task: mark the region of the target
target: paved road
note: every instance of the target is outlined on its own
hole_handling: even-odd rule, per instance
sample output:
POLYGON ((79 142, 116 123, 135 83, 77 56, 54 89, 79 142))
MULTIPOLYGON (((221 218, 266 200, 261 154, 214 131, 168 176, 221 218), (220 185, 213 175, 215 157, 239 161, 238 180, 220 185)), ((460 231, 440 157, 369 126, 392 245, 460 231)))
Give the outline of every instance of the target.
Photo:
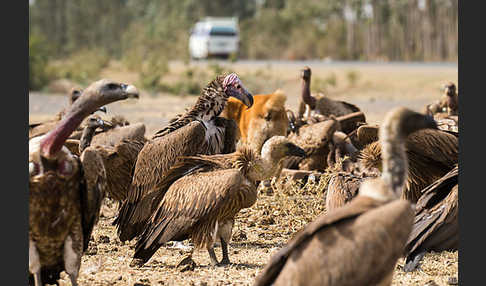
MULTIPOLYGON (((286 60, 239 60, 233 63, 227 60, 215 59, 208 60, 194 60, 190 61, 190 65, 203 66, 213 63, 217 63, 221 65, 236 65, 257 67, 265 67, 269 65, 274 66, 286 66, 300 68, 306 65, 314 67, 312 68, 327 67, 372 67, 377 66, 381 67, 386 66, 393 67, 436 68, 453 67, 458 68, 458 62, 375 62, 353 61, 341 61, 319 60, 292 61, 286 60)), ((170 65, 178 65, 182 63, 182 61, 172 61, 170 65)))

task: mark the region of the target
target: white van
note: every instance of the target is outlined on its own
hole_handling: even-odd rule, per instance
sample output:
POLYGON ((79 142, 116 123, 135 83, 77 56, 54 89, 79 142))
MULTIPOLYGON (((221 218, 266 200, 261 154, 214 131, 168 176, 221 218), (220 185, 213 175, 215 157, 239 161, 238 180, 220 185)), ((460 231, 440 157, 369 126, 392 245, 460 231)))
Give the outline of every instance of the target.
POLYGON ((211 56, 222 56, 226 58, 233 54, 238 54, 239 38, 238 18, 207 17, 196 23, 191 30, 191 34, 189 40, 189 51, 192 59, 198 59, 207 58, 211 56))

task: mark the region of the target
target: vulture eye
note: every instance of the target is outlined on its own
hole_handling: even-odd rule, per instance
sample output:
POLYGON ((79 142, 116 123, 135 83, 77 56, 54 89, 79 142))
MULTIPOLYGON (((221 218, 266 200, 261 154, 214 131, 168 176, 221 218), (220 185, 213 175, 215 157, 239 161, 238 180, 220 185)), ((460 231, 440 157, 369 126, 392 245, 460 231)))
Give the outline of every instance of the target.
POLYGON ((63 161, 59 163, 58 167, 58 171, 60 174, 64 176, 71 175, 73 171, 73 167, 71 163, 67 160, 63 160, 63 161))
POLYGON ((109 85, 108 83, 108 89, 112 90, 115 89, 119 88, 119 85, 114 83, 110 83, 109 85))
POLYGON ((29 162, 29 175, 31 176, 35 175, 39 173, 39 165, 34 162, 29 162))

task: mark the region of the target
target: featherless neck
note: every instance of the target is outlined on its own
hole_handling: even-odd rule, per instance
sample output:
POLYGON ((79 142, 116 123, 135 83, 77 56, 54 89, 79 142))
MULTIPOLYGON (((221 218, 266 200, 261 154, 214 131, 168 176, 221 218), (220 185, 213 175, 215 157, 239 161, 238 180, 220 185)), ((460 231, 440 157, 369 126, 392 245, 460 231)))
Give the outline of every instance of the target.
POLYGON ((83 132, 80 139, 79 147, 79 151, 81 154, 84 150, 85 149, 90 146, 92 140, 95 133, 95 131, 97 127, 89 126, 87 126, 83 131, 83 132))
POLYGON ((302 98, 303 102, 310 106, 311 109, 314 109, 316 104, 316 101, 314 97, 312 97, 310 90, 310 78, 308 79, 302 79, 302 98))
POLYGON ((81 123, 85 116, 85 114, 79 113, 68 113, 68 115, 63 118, 55 128, 45 135, 41 143, 41 154, 46 157, 50 157, 55 156, 56 153, 60 151, 63 145, 67 139, 72 133, 81 123))
POLYGON ((408 163, 405 148, 405 137, 400 135, 397 124, 393 124, 389 122, 385 122, 380 130, 380 141, 382 148, 382 163, 383 167, 382 178, 385 184, 392 189, 396 197, 400 196, 404 188, 408 175, 408 163))

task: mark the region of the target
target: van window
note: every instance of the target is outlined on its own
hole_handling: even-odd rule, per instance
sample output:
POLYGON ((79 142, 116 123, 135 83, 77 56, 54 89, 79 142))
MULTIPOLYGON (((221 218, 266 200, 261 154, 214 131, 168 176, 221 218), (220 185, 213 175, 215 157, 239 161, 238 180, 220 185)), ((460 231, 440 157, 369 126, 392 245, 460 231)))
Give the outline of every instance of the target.
POLYGON ((237 34, 235 29, 231 27, 225 27, 219 26, 221 27, 216 26, 214 27, 212 27, 210 33, 211 36, 236 36, 236 34, 237 34))

